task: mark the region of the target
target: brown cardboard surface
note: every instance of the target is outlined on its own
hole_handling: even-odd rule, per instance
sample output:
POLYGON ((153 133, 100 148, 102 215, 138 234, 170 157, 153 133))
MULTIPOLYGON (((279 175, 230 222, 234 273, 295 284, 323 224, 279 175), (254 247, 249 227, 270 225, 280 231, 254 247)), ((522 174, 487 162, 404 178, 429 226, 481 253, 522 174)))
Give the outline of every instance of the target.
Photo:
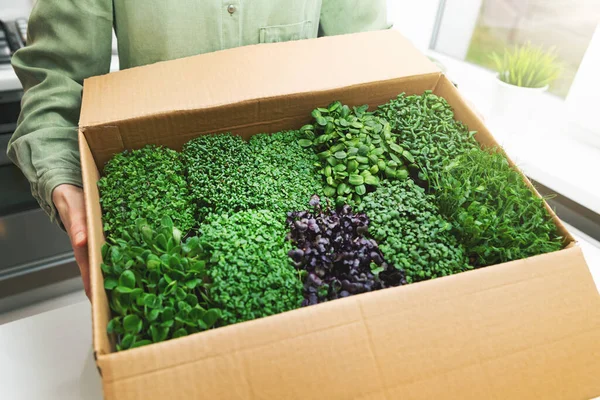
POLYGON ((92 149, 92 153, 97 164, 102 166, 114 153, 129 149, 137 149, 149 143, 165 146, 179 150, 184 143, 200 135, 219 132, 230 132, 247 138, 256 133, 263 132, 275 132, 287 129, 296 129, 311 121, 310 112, 318 105, 328 105, 332 98, 351 104, 359 101, 363 104, 381 104, 389 100, 388 93, 399 93, 403 91, 412 94, 434 88, 440 74, 434 73, 416 77, 403 77, 395 79, 354 85, 336 89, 331 89, 309 93, 293 93, 270 98, 259 98, 206 109, 182 110, 112 123, 108 126, 93 126, 82 128, 92 149))
MULTIPOLYGON (((105 328, 110 316, 100 265, 103 236, 97 184, 103 163, 115 152, 152 143, 178 148, 186 141, 201 134, 230 130, 245 137, 266 131, 297 128, 309 119, 310 109, 339 99, 351 105, 368 104, 375 107, 402 92, 419 93, 429 88, 449 100, 458 118, 479 132, 476 138, 484 147, 497 145, 489 131, 468 106, 454 87, 395 33, 367 34, 244 48, 140 68, 85 81, 80 144, 90 247, 94 347, 107 399, 213 398, 218 399, 329 399, 532 398, 590 398, 600 394, 600 300, 579 248, 571 243, 565 250, 421 283, 353 297, 115 354, 105 328), (415 67, 394 70, 356 62, 335 64, 346 71, 340 75, 320 74, 323 52, 350 45, 362 47, 361 55, 374 45, 406 52, 388 57, 399 68, 403 62, 415 67), (245 82, 270 68, 257 61, 281 52, 312 68, 309 73, 297 68, 270 70, 272 86, 245 82), (229 80, 220 79, 224 70, 234 73, 236 67, 218 64, 224 59, 246 63, 243 73, 229 80), (157 101, 153 86, 169 92, 163 80, 172 80, 181 98, 169 93, 157 101), (204 95, 195 86, 210 81, 222 82, 219 87, 210 84, 204 95), (200 64, 210 79, 196 78, 200 64), (294 82, 302 77, 311 77, 310 81, 294 82), (180 82, 196 82, 187 88, 180 82)), ((556 219, 568 242, 573 239, 556 219)))
POLYGON ((86 80, 80 122, 97 164, 101 166, 117 151, 139 148, 149 142, 178 149, 187 141, 202 134, 229 131, 246 137, 257 132, 270 132, 302 126, 310 120, 310 113, 317 105, 329 103, 333 92, 338 100, 347 102, 359 98, 363 103, 380 104, 388 100, 373 83, 388 81, 387 86, 396 88, 393 92, 399 93, 401 87, 411 93, 419 93, 434 86, 439 73, 439 69, 396 31, 380 31, 293 42, 242 47, 118 72, 86 80), (429 75, 428 81, 421 75, 429 75))
POLYGON ((336 399, 529 398, 559 399, 570 398, 590 398, 599 393, 600 354, 597 343, 600 333, 600 300, 578 247, 559 252, 398 288, 371 293, 162 343, 149 347, 98 358, 108 399, 127 399, 131 394, 147 393, 147 398, 299 399, 326 398, 336 399))
POLYGON ((396 31, 387 30, 298 41, 290 43, 278 43, 247 46, 121 71, 103 76, 86 79, 80 126, 87 127, 167 113, 177 110, 194 110, 210 108, 252 100, 315 92, 430 73, 439 73, 439 69, 396 31))

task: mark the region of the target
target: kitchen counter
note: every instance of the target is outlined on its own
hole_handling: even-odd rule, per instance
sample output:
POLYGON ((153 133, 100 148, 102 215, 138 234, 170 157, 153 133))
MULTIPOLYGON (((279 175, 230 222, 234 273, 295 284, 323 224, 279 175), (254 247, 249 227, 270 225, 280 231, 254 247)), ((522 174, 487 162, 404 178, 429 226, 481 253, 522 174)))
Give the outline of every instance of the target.
MULTIPOLYGON (((57 400, 83 399, 88 400, 102 399, 101 381, 95 365, 92 351, 91 326, 91 308, 88 302, 84 300, 71 305, 26 318, 0 326, 0 398, 14 400, 30 400, 34 399, 57 400)), ((583 250, 596 284, 600 291, 600 249, 589 243, 585 237, 573 231, 583 250)))
POLYGON ((91 322, 91 308, 87 300, 0 326, 0 398, 14 400, 31 400, 35 399, 54 400, 91 400, 102 399, 101 381, 95 365, 92 349, 91 322))

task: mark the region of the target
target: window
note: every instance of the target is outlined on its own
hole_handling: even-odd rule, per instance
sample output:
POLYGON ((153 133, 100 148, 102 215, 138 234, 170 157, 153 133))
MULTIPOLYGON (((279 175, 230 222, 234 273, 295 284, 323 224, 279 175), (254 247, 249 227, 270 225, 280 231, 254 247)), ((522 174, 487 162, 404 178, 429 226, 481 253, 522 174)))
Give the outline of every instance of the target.
POLYGON ((389 0, 389 17, 395 28, 410 39, 420 49, 436 61, 478 112, 483 115, 490 130, 509 155, 529 177, 552 192, 572 202, 579 210, 571 215, 586 227, 582 230, 598 240, 600 236, 600 185, 590 184, 597 181, 596 172, 600 170, 600 126, 597 122, 597 108, 600 103, 600 1, 581 0, 424 0, 420 2, 389 0), (497 77, 491 55, 528 42, 546 49, 554 48, 562 70, 560 77, 550 84, 548 89, 530 95, 526 92, 503 88, 497 77))
POLYGON ((536 0, 480 0, 460 2, 450 0, 443 2, 443 13, 438 34, 432 44, 433 49, 487 68, 493 68, 493 63, 490 56, 492 52, 502 53, 505 48, 529 42, 547 49, 556 48, 559 61, 564 68, 559 79, 550 85, 549 92, 561 97, 566 98, 600 19, 600 2, 593 2, 586 0, 568 0, 558 1, 536 0), (460 32, 459 36, 451 32, 460 32))

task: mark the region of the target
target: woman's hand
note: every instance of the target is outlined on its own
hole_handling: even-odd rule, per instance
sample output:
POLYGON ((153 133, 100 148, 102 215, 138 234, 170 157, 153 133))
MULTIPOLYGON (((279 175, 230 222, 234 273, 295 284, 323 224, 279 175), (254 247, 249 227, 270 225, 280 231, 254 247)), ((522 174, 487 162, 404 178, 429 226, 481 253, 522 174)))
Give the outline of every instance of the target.
POLYGON ((73 249, 76 261, 79 267, 85 290, 87 297, 91 299, 90 294, 90 277, 89 273, 87 225, 83 190, 75 185, 64 184, 56 187, 52 194, 52 199, 70 239, 73 249))

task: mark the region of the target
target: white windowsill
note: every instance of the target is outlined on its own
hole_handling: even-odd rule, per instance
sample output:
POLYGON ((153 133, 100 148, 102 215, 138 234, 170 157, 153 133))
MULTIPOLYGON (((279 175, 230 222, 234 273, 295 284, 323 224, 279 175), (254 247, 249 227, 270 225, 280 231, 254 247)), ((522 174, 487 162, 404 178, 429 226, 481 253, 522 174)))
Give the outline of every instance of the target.
POLYGON ((485 119, 494 137, 526 175, 558 193, 565 196, 600 215, 600 187, 597 175, 600 170, 600 149, 582 140, 588 134, 569 121, 566 107, 563 100, 550 94, 545 94, 541 97, 538 109, 531 117, 534 122, 529 128, 524 128, 526 121, 513 120, 514 130, 500 127, 490 120, 496 82, 494 73, 478 66, 429 50, 428 55, 440 61, 446 69, 445 73, 457 86, 462 95, 473 104, 475 108, 485 119))

